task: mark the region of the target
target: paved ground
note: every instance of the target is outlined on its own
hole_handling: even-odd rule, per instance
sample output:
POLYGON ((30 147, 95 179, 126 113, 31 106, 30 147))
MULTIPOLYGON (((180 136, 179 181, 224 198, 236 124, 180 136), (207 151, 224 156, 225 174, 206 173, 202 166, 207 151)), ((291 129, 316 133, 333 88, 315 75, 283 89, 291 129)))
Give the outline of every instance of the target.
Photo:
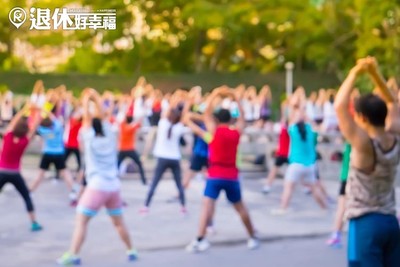
MULTIPOLYGON (((332 249, 323 245, 324 241, 322 238, 313 239, 303 239, 285 240, 278 242, 269 242, 263 243, 261 248, 255 251, 249 251, 242 245, 213 247, 205 253, 201 254, 189 254, 180 249, 176 249, 157 251, 145 251, 141 252, 139 261, 132 263, 127 262, 120 250, 116 248, 107 248, 106 253, 111 256, 104 256, 104 249, 97 247, 85 252, 85 258, 82 259, 82 264, 87 267, 108 267, 112 266, 125 267, 133 266, 140 267, 153 267, 157 266, 174 267, 186 266, 197 267, 218 267, 222 266, 237 267, 249 266, 254 267, 262 267, 266 266, 281 267, 303 266, 312 267, 346 267, 346 249, 332 249)), ((37 265, 33 265, 31 261, 25 261, 26 263, 17 266, 32 266, 48 267, 55 266, 55 264, 44 260, 41 262, 36 262, 37 265)))
MULTIPOLYGON (((123 178, 123 196, 128 205, 125 211, 125 217, 136 247, 142 252, 142 259, 137 266, 158 266, 165 263, 169 266, 202 266, 206 264, 210 266, 245 266, 265 266, 269 259, 277 266, 291 266, 295 263, 304 263, 304 266, 344 266, 344 252, 333 252, 320 245, 331 229, 334 207, 328 212, 322 212, 310 197, 305 195, 300 188, 294 196, 292 206, 293 212, 283 217, 270 216, 270 210, 278 206, 282 187, 279 179, 273 192, 267 196, 260 194, 262 183, 260 179, 265 173, 245 172, 242 175, 244 199, 250 210, 251 216, 264 244, 262 250, 255 252, 248 252, 245 247, 246 235, 238 217, 223 196, 219 200, 215 221, 217 234, 209 238, 215 248, 205 256, 193 255, 186 255, 183 251, 184 246, 196 236, 201 198, 204 185, 204 181, 194 181, 187 193, 189 216, 183 217, 179 212, 179 204, 166 202, 177 192, 168 174, 160 184, 153 201, 149 216, 143 217, 137 213, 145 198, 148 189, 141 185, 136 174, 123 178), (323 264, 326 259, 331 265, 323 264)), ((54 259, 68 248, 73 226, 74 210, 67 205, 67 190, 63 184, 47 180, 33 196, 39 220, 45 228, 41 233, 32 233, 28 231, 28 222, 22 201, 12 187, 6 187, 0 195, 0 250, 1 266, 9 267, 18 266, 53 266, 54 259)), ((87 239, 81 254, 88 266, 124 266, 124 249, 104 212, 100 213, 91 223, 87 239)), ((329 167, 322 165, 321 170, 328 190, 332 196, 336 195, 338 184, 336 180, 339 165, 334 163, 329 167)), ((24 160, 24 176, 29 181, 34 177, 39 159, 35 156, 26 156, 24 160)), ((151 170, 154 163, 150 162, 146 165, 149 178, 152 174, 151 170)), ((251 165, 246 165, 245 169, 251 169, 251 165)))

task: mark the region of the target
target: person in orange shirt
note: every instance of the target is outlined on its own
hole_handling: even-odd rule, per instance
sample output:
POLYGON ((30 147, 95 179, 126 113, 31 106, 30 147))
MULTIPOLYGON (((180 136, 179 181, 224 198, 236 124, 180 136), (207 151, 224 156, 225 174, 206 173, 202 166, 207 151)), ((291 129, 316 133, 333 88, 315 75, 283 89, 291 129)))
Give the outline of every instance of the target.
POLYGON ((119 151, 118 156, 118 168, 126 157, 130 158, 137 164, 142 182, 146 186, 147 182, 141 160, 135 148, 135 144, 136 134, 137 130, 141 127, 141 121, 133 123, 133 118, 130 114, 120 125, 119 151))

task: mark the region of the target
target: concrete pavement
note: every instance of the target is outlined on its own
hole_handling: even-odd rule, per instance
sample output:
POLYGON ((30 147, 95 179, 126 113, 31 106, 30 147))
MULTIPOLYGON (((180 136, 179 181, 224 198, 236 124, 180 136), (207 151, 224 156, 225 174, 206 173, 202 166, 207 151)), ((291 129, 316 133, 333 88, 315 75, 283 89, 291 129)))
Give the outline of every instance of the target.
MULTIPOLYGON (((39 221, 44 225, 44 231, 30 234, 28 221, 22 200, 12 187, 7 186, 0 195, 0 250, 1 266, 9 267, 16 266, 51 266, 55 259, 68 249, 74 223, 74 209, 68 206, 68 193, 64 184, 46 180, 33 195, 39 221)), ((181 216, 178 203, 166 203, 177 192, 169 173, 160 184, 154 197, 149 215, 145 217, 139 215, 138 210, 143 204, 148 188, 141 185, 137 173, 122 178, 122 194, 128 205, 125 210, 125 219, 136 247, 147 255, 159 255, 154 251, 165 250, 175 250, 180 252, 196 236, 202 192, 204 187, 204 181, 194 181, 187 193, 189 215, 181 216)), ((260 177, 264 177, 266 173, 242 172, 243 197, 262 241, 267 244, 273 241, 315 237, 325 238, 330 231, 334 214, 334 206, 327 212, 322 212, 310 196, 306 195, 301 189, 296 190, 291 207, 293 211, 286 216, 276 217, 269 214, 272 208, 278 207, 283 182, 278 179, 273 191, 267 196, 260 193, 262 182, 260 177)), ((118 263, 124 260, 124 249, 104 210, 90 224, 89 233, 81 254, 89 262, 110 262, 118 263)), ((216 235, 209 237, 214 246, 223 248, 228 245, 237 245, 237 249, 245 251, 247 235, 238 217, 229 203, 221 195, 217 208, 215 219, 216 235)), ((336 196, 338 188, 337 176, 339 169, 339 163, 334 163, 329 167, 321 166, 321 173, 326 178, 324 182, 330 194, 336 196)), ((29 182, 36 175, 39 157, 30 155, 23 158, 24 176, 29 182)), ((151 178, 153 161, 146 164, 148 178, 151 178)), ((91 266, 112 266, 96 264, 91 266)), ((186 260, 188 256, 183 256, 186 260)))

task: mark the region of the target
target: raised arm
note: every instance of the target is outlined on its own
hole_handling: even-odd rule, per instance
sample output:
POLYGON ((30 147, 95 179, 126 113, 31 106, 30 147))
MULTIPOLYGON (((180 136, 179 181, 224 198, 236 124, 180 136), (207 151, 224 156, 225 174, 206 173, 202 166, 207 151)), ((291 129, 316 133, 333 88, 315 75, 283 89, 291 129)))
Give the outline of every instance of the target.
POLYGON ((14 131, 15 128, 20 119, 30 110, 30 105, 28 104, 26 104, 12 119, 8 125, 5 131, 6 132, 10 132, 14 131))
POLYGON ((349 108, 351 96, 352 91, 354 87, 354 84, 359 74, 365 71, 367 67, 365 61, 359 61, 356 66, 351 69, 350 72, 345 80, 342 84, 336 96, 335 103, 334 102, 335 109, 338 119, 339 128, 346 139, 353 147, 359 151, 363 151, 367 148, 370 141, 366 133, 359 127, 358 127, 350 113, 349 108))
POLYGON ((400 120, 399 107, 396 95, 395 94, 397 87, 395 80, 389 81, 387 84, 379 70, 378 65, 375 58, 367 58, 368 68, 368 72, 372 80, 377 88, 379 96, 384 100, 387 106, 388 110, 388 114, 386 120, 385 125, 385 129, 396 134, 400 134, 400 120))
POLYGON ((213 113, 214 115, 214 110, 216 105, 219 100, 218 98, 221 90, 220 88, 215 88, 212 92, 208 97, 206 103, 207 104, 206 108, 204 112, 204 121, 207 131, 211 133, 212 134, 214 134, 216 127, 215 119, 213 113))
POLYGON ((391 104, 397 102, 396 97, 389 88, 385 80, 380 72, 376 61, 375 58, 370 57, 366 59, 366 63, 368 67, 368 72, 372 80, 377 88, 378 88, 380 95, 387 104, 391 104))
POLYGON ((90 127, 92 119, 92 115, 90 111, 90 102, 91 94, 93 89, 89 88, 87 88, 83 90, 81 98, 82 103, 82 112, 83 110, 82 119, 82 126, 83 128, 90 127))

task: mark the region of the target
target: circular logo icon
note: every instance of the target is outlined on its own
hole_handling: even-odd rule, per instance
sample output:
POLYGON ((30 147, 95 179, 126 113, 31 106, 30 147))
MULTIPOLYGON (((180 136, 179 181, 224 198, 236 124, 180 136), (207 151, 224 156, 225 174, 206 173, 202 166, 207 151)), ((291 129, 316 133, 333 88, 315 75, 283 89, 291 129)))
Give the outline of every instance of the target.
POLYGON ((17 29, 22 26, 22 25, 26 20, 27 16, 26 12, 23 8, 19 7, 15 7, 9 11, 9 19, 10 21, 17 29))

